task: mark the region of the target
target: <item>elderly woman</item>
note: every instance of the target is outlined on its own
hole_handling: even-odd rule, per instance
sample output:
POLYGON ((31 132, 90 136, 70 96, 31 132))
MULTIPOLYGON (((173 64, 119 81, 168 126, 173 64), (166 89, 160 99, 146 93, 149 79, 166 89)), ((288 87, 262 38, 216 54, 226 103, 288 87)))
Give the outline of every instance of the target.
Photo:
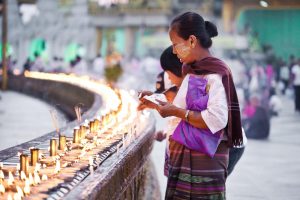
POLYGON ((173 51, 183 64, 183 74, 184 78, 177 93, 176 98, 182 102, 176 105, 169 102, 160 102, 160 105, 152 107, 159 112, 162 117, 167 117, 172 116, 181 120, 169 140, 168 181, 166 195, 165 199, 225 199, 225 186, 227 175, 229 148, 242 145, 243 140, 239 104, 231 72, 224 62, 212 56, 209 50, 212 44, 211 38, 218 35, 216 26, 210 22, 204 20, 199 14, 191 12, 187 12, 176 17, 171 23, 169 31, 169 35, 173 46, 173 51))

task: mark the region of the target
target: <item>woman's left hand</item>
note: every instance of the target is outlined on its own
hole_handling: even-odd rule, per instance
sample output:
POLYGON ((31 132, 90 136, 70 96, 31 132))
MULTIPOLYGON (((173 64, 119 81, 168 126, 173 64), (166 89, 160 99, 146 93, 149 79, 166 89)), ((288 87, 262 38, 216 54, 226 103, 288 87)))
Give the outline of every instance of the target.
POLYGON ((164 102, 159 100, 155 100, 157 101, 161 104, 156 107, 157 110, 163 118, 171 116, 174 116, 176 112, 177 107, 172 104, 168 102, 164 102))

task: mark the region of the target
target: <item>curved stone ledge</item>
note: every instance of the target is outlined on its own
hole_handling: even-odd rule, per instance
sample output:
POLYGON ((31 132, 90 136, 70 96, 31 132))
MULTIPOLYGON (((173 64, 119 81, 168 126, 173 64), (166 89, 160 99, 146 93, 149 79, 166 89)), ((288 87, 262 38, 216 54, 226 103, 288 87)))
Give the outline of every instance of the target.
MULTIPOLYGON (((77 86, 66 83, 39 79, 27 78, 23 76, 10 76, 9 79, 8 86, 9 90, 13 90, 39 98, 43 100, 52 105, 58 105, 58 109, 60 109, 70 120, 74 120, 76 117, 74 110, 74 106, 78 104, 78 103, 82 103, 87 110, 91 108, 95 100, 95 96, 99 96, 87 90, 77 86)), ((99 107, 102 105, 98 105, 99 107)))
POLYGON ((87 199, 91 200, 102 199, 148 199, 145 196, 145 190, 153 190, 149 193, 156 193, 156 197, 160 200, 160 194, 157 183, 153 188, 149 187, 154 180, 147 180, 147 173, 152 173, 147 162, 153 146, 153 134, 155 131, 155 119, 150 118, 147 125, 147 128, 140 133, 140 136, 133 141, 127 148, 121 149, 119 154, 115 154, 109 158, 91 175, 84 180, 80 185, 75 188, 64 198, 68 200, 79 199, 87 199))
MULTIPOLYGON (((153 135, 155 131, 155 121, 152 115, 144 124, 144 128, 140 129, 137 137, 125 148, 122 147, 118 152, 113 154, 102 163, 94 172, 88 176, 67 194, 62 199, 125 199, 146 199, 145 192, 150 193, 155 197, 160 198, 158 184, 151 184, 152 180, 147 180, 151 171, 151 165, 149 165, 149 155, 152 149, 153 143, 153 135), (154 186, 149 188, 149 185, 154 186)), ((22 77, 10 77, 9 82, 9 89, 17 91, 37 97, 53 104, 58 104, 66 106, 62 111, 66 113, 71 119, 75 119, 73 112, 74 106, 79 102, 84 103, 90 109, 83 115, 83 119, 94 118, 101 107, 101 97, 98 95, 79 87, 64 83, 34 79, 22 77)), ((28 142, 4 150, 0 152, 0 161, 4 161, 11 157, 15 156, 18 152, 46 141, 55 136, 57 136, 55 132, 51 132, 28 142)), ((76 125, 76 121, 72 121, 64 128, 60 130, 63 132, 72 130, 76 125)))
MULTIPOLYGON (((76 115, 74 110, 74 106, 79 103, 83 103, 86 111, 82 117, 83 120, 88 119, 94 117, 101 106, 102 103, 101 96, 100 96, 80 87, 66 83, 44 80, 39 79, 27 78, 23 76, 10 76, 8 80, 9 80, 8 85, 9 90, 11 90, 26 94, 40 99, 52 105, 61 105, 57 107, 71 120, 66 126, 61 128, 61 132, 63 132, 73 128, 76 126, 76 115)), ((3 161, 15 155, 22 150, 27 149, 47 140, 49 140, 57 135, 55 131, 48 133, 29 141, 16 146, 5 149, 0 152, 0 161, 3 161)))

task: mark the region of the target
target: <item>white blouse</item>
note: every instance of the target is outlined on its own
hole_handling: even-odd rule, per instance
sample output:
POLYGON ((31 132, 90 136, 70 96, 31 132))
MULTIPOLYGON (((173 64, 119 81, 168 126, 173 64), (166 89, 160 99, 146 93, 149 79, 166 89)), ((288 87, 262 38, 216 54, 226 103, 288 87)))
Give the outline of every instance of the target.
MULTIPOLYGON (((221 75, 215 74, 210 74, 201 77, 207 79, 209 87, 209 96, 208 100, 207 109, 201 112, 202 117, 204 121, 212 133, 215 133, 225 128, 227 124, 228 120, 228 107, 225 89, 222 83, 222 79, 221 75)), ((186 109, 186 101, 185 99, 187 94, 189 77, 189 73, 184 79, 175 98, 173 102, 174 105, 181 108, 186 109)))

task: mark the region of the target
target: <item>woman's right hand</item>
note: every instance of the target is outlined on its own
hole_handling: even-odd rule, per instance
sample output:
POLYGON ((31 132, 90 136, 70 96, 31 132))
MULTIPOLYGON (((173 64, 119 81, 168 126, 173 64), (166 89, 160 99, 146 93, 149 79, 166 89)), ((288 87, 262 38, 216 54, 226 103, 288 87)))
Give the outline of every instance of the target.
POLYGON ((139 91, 138 93, 138 97, 140 101, 144 96, 149 96, 153 94, 155 92, 147 91, 139 91))
POLYGON ((137 110, 143 110, 147 108, 154 109, 156 109, 157 105, 143 98, 145 96, 149 96, 153 94, 153 92, 149 91, 141 91, 137 93, 139 94, 138 95, 140 102, 137 108, 137 110))
POLYGON ((145 99, 141 98, 140 101, 139 106, 138 104, 137 110, 143 110, 147 108, 152 109, 157 109, 158 105, 157 105, 154 103, 145 99))

